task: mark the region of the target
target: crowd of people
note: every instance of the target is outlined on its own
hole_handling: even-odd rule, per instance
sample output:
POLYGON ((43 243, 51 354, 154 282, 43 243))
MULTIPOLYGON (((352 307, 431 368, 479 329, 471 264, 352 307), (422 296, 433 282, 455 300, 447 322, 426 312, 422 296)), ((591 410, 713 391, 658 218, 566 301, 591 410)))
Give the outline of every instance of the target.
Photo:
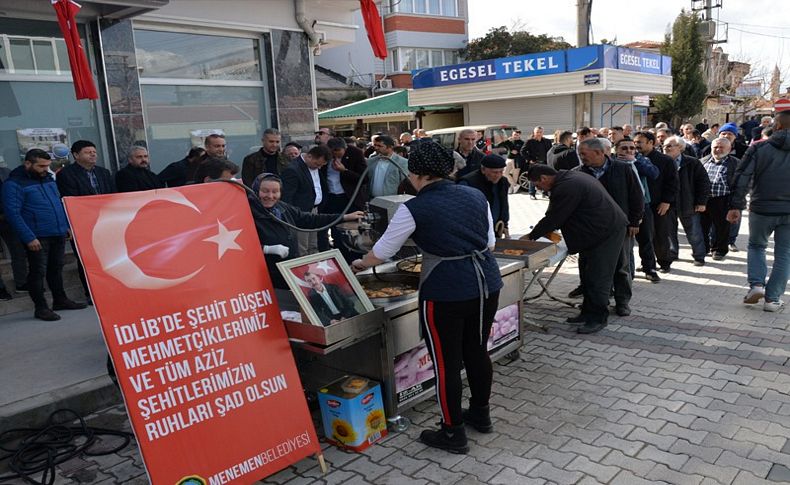
MULTIPOLYGON (((50 154, 38 148, 26 152, 23 165, 0 175, 2 194, 1 234, 10 251, 16 291, 29 291, 38 320, 60 320, 56 311, 84 308, 92 303, 84 269, 76 258, 85 302, 72 301, 63 290, 62 270, 67 240, 77 255, 60 198, 147 190, 232 179, 240 173, 261 246, 275 288, 287 288, 275 263, 337 246, 357 273, 393 257, 408 238, 414 240, 423 256, 419 298, 421 327, 437 369, 437 394, 442 414, 441 428, 423 432, 421 440, 431 446, 463 454, 468 448, 464 423, 486 433, 492 430, 488 405, 493 371, 486 347, 502 283, 492 251, 497 238, 509 237, 509 195, 520 190, 521 173, 527 173, 529 197, 548 199, 547 211, 527 237, 538 240, 560 229, 570 254, 579 254, 579 286, 568 296, 583 297, 580 314, 567 319, 583 334, 597 332, 607 325, 611 296, 616 315, 629 316, 635 273, 642 272, 647 280, 658 284, 679 257, 678 229, 682 225, 696 266, 703 266, 709 256, 720 261, 734 250, 741 216, 750 194, 747 305, 764 300, 764 311, 780 310, 790 268, 790 111, 756 124, 683 124, 676 133, 664 122, 652 127, 581 128, 575 132, 558 130, 550 142, 539 125, 525 141, 518 130, 487 154, 476 130, 460 130, 454 151, 435 142, 421 129, 395 137, 381 133, 366 140, 338 137, 328 128, 319 128, 310 147, 291 142, 282 147, 282 136, 275 128, 263 131, 260 149, 244 157, 240 166, 226 158, 226 139, 217 133, 157 174, 151 171, 148 149, 137 145, 128 150, 125 166, 114 174, 99 164, 95 143, 81 139, 71 146, 72 163, 53 173, 50 154), (416 196, 398 208, 386 230, 371 251, 363 255, 344 245, 336 224, 361 218, 372 198, 406 193, 416 196), (462 409, 460 371, 467 368, 472 396, 467 410, 462 409), (773 268, 768 276, 765 253, 771 233, 775 239, 773 268), (44 280, 51 290, 52 304, 45 298, 44 280), (634 252, 638 246, 639 268, 634 252)), ((335 300, 329 286, 310 275, 314 301, 323 305, 321 321, 328 325, 353 313, 335 300)), ((2 281, 0 299, 11 297, 2 281)))
MULTIPOLYGON (((749 288, 743 303, 754 304, 764 300, 763 310, 771 312, 781 310, 790 267, 790 146, 787 136, 790 125, 790 112, 780 112, 775 118, 763 117, 759 124, 753 119, 741 126, 743 135, 735 123, 682 125, 676 135, 665 122, 649 128, 628 126, 596 129, 582 128, 576 132, 576 149, 571 131, 556 131, 554 145, 548 150, 546 160, 531 159, 525 143, 520 151, 521 170, 528 170, 531 184, 551 194, 546 217, 535 226, 530 236, 534 239, 561 228, 570 253, 579 253, 580 284, 568 297, 583 297, 581 313, 567 321, 579 325, 578 333, 593 333, 605 327, 609 313, 607 307, 610 296, 615 299, 614 311, 621 316, 630 315, 631 282, 638 270, 653 284, 662 281, 658 273, 669 273, 679 254, 678 228, 682 227, 690 246, 694 265, 703 267, 708 256, 717 261, 725 259, 728 253, 739 251, 735 241, 740 229, 740 214, 746 207, 746 195, 750 193, 749 239, 747 257, 747 277, 749 288), (765 257, 769 236, 775 237, 774 262, 769 278, 765 257), (612 243, 613 231, 626 220, 625 236, 619 246, 612 243), (641 266, 636 267, 634 248, 637 244, 641 266), (592 177, 580 177, 585 173, 597 179, 601 184, 590 184, 592 177)), ((500 146, 519 165, 512 148, 520 137, 516 134, 500 146)), ((542 140, 542 128, 536 126, 533 139, 542 140)))

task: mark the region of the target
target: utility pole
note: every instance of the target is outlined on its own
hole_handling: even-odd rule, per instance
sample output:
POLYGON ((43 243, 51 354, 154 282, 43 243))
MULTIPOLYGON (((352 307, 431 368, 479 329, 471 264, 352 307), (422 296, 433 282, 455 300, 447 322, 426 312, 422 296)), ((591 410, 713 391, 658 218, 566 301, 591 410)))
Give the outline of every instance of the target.
MULTIPOLYGON (((591 22, 591 18, 592 0, 577 0, 577 48, 585 47, 589 46, 589 37, 591 22)), ((592 109, 592 97, 591 93, 582 93, 574 95, 575 113, 575 126, 577 130, 582 127, 590 125, 592 109)))

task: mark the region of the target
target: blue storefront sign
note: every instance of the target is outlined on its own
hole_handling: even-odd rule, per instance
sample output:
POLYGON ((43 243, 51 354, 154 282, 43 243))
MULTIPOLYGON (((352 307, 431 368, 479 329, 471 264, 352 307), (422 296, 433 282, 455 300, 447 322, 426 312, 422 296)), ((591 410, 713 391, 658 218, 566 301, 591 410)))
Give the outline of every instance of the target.
POLYGON ((659 75, 671 75, 671 58, 654 53, 608 45, 595 45, 582 48, 539 53, 423 69, 412 71, 413 88, 417 89, 478 82, 509 79, 606 68, 626 70, 659 75))

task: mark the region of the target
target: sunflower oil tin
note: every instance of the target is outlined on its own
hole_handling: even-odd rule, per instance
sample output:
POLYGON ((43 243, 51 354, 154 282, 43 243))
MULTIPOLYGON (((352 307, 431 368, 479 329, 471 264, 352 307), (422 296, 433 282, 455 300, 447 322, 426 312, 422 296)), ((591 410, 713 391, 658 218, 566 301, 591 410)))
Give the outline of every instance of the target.
POLYGON ((322 418, 324 433, 328 441, 340 447, 359 452, 367 448, 387 435, 387 424, 384 412, 381 389, 378 383, 357 376, 346 376, 320 389, 318 393, 318 397, 322 418))

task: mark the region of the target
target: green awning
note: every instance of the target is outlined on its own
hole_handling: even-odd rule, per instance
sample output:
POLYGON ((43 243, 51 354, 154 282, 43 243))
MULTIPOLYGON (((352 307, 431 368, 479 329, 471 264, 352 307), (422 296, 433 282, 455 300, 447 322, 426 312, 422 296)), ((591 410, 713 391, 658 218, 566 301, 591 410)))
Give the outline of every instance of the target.
POLYGON ((341 118, 354 119, 362 119, 375 117, 396 115, 401 114, 405 116, 413 115, 419 111, 428 111, 437 110, 456 109, 456 106, 409 106, 408 101, 408 93, 406 89, 392 93, 359 101, 318 113, 319 120, 337 119, 341 118))

